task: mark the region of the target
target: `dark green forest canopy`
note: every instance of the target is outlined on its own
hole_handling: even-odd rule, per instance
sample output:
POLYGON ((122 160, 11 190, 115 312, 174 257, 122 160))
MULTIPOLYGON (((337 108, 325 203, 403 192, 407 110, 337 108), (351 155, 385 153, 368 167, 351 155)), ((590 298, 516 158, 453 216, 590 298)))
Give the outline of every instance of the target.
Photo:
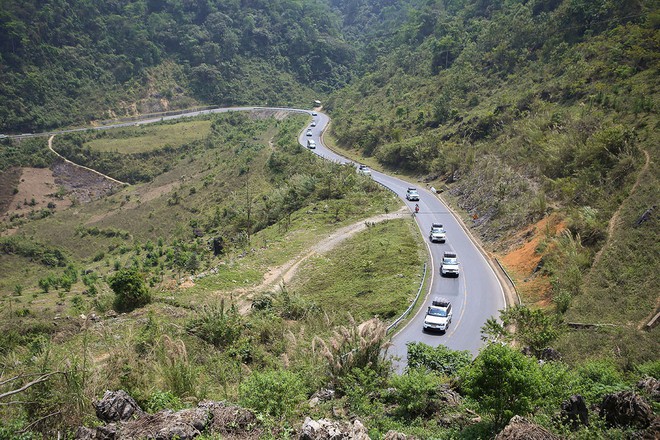
POLYGON ((127 104, 148 97, 169 99, 171 106, 183 107, 195 102, 219 105, 242 104, 305 104, 316 92, 325 92, 345 84, 350 76, 350 66, 355 56, 354 50, 342 40, 338 18, 324 2, 287 0, 249 1, 226 1, 214 0, 195 2, 138 0, 134 1, 31 1, 5 0, 0 11, 0 111, 0 132, 29 132, 89 121, 124 112, 127 104))

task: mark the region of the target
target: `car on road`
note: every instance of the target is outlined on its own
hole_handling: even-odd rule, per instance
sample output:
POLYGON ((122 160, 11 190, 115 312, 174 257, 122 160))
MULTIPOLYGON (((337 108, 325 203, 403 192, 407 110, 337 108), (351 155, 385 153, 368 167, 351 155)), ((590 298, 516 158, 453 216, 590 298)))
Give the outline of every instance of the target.
POLYGON ((313 120, 310 125, 312 127, 316 127, 317 123, 315 120, 313 120))
POLYGON ((311 149, 315 149, 316 148, 316 144, 314 140, 310 139, 308 139, 307 142, 307 148, 311 149))
POLYGON ((438 297, 433 299, 432 305, 428 307, 423 325, 423 330, 438 330, 442 332, 446 332, 451 322, 452 316, 452 309, 451 302, 447 299, 438 297))
POLYGON ((371 176, 371 171, 368 166, 360 164, 358 167, 357 171, 360 175, 361 174, 368 176, 371 176))
POLYGON ((308 129, 306 133, 306 136, 310 136, 310 138, 313 134, 311 129, 308 129))
POLYGON ((429 235, 429 240, 432 242, 437 242, 446 243, 446 232, 442 224, 438 223, 432 223, 429 235))
POLYGON ((419 201, 419 194, 416 188, 412 187, 408 187, 406 193, 406 199, 409 201, 419 201))
POLYGON ((441 276, 459 276, 459 264, 457 256, 455 252, 444 252, 442 262, 440 266, 440 272, 441 276))
POLYGON ((311 115, 313 116, 317 116, 319 114, 315 111, 312 111, 311 115))

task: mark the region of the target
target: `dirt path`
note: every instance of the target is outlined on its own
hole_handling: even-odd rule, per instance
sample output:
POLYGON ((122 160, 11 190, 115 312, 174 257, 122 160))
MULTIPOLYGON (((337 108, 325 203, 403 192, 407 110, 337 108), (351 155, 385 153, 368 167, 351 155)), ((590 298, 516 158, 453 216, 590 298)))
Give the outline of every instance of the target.
POLYGON ((280 266, 268 269, 264 276, 263 282, 258 286, 251 288, 242 288, 234 291, 235 297, 239 304, 239 309, 242 313, 246 313, 249 309, 251 304, 248 300, 247 295, 251 293, 267 291, 282 285, 288 283, 292 280, 302 263, 315 255, 327 253, 335 248, 342 242, 367 228, 367 225, 404 217, 411 215, 407 207, 403 207, 396 212, 374 216, 344 227, 336 231, 324 239, 315 244, 306 251, 293 258, 280 266))
POLYGON ((646 150, 642 150, 645 156, 645 163, 643 167, 640 171, 633 186, 630 191, 629 195, 627 197, 619 206, 612 216, 608 224, 606 239, 605 243, 597 253, 592 264, 592 268, 596 266, 601 260, 604 250, 609 247, 611 238, 613 237, 614 231, 619 223, 620 212, 626 200, 627 200, 634 194, 640 183, 643 175, 645 175, 648 170, 650 163, 650 155, 646 150))
POLYGON ((87 170, 121 185, 128 186, 129 184, 125 182, 120 181, 111 177, 101 173, 95 170, 75 163, 69 160, 61 155, 56 151, 54 149, 52 145, 55 135, 51 135, 48 140, 48 147, 51 151, 65 162, 80 168, 87 170))

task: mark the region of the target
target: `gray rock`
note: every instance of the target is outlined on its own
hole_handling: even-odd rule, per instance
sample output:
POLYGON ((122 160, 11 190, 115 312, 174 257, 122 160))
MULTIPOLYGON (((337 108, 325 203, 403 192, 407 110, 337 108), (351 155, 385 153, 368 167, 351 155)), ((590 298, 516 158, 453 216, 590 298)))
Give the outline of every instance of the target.
POLYGON ((581 425, 588 426, 589 423, 588 418, 588 410, 584 398, 580 395, 574 395, 561 404, 561 421, 570 423, 570 424, 573 429, 577 429, 581 425))
POLYGON ((600 406, 600 417, 604 418, 607 424, 610 426, 634 427, 643 429, 649 427, 655 418, 652 409, 646 400, 637 394, 631 391, 622 391, 617 393, 605 395, 600 406))
POLYGON ((638 388, 648 394, 650 398, 657 402, 660 402, 660 380, 656 379, 652 377, 646 377, 638 382, 637 385, 638 388))
POLYGON ((416 438, 417 437, 411 436, 407 436, 406 434, 400 433, 396 431, 391 430, 387 432, 383 438, 383 440, 415 440, 416 438))
POLYGON ((325 419, 313 420, 307 416, 300 430, 299 440, 340 440, 344 439, 363 440, 370 440, 367 430, 358 419, 351 423, 344 423, 325 419))
POLYGON ((102 421, 107 423, 110 422, 125 421, 130 420, 135 417, 139 417, 144 413, 135 400, 127 393, 124 390, 112 391, 107 390, 101 400, 93 402, 97 417, 102 421))
POLYGON ((516 415, 511 419, 509 423, 495 438, 495 440, 559 440, 559 437, 549 431, 541 426, 530 422, 524 418, 516 415))

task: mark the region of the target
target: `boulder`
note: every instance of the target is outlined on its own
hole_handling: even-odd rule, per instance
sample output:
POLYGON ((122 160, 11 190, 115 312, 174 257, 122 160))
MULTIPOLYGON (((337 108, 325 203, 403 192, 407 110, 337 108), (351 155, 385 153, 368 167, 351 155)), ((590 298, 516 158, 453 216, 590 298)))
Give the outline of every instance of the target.
POLYGON ((608 426, 634 427, 643 429, 649 427, 655 418, 651 407, 646 400, 639 395, 631 391, 622 391, 617 393, 605 395, 600 406, 600 417, 604 419, 608 426))
POLYGON ((370 440, 367 430, 359 420, 356 420, 351 423, 339 422, 326 419, 313 420, 307 416, 301 428, 299 438, 301 440, 340 440, 344 439, 363 440, 370 440))
POLYGON ((222 438, 227 440, 236 439, 256 439, 260 438, 264 432, 263 426, 255 414, 250 410, 240 407, 232 405, 228 405, 223 402, 208 401, 204 401, 199 403, 198 407, 206 409, 210 416, 211 421, 207 429, 208 432, 214 434, 221 434, 222 438))
POLYGON ((130 420, 135 417, 139 417, 144 413, 135 400, 127 393, 124 390, 112 391, 107 390, 101 400, 93 402, 97 417, 102 421, 107 423, 111 422, 126 421, 130 420))
POLYGON ((573 429, 577 429, 580 425, 588 426, 588 410, 584 398, 580 395, 574 395, 561 404, 561 419, 564 423, 568 422, 573 429))
POLYGON ((660 380, 656 379, 652 377, 647 377, 637 382, 637 387, 644 392, 653 400, 660 403, 660 380))
POLYGON ((442 402, 444 405, 452 407, 460 406, 462 403, 462 398, 460 394, 455 391, 447 384, 443 384, 438 388, 437 393, 438 400, 442 402))
POLYGON ((415 440, 416 438, 417 437, 411 436, 407 436, 406 434, 400 433, 396 431, 391 430, 387 432, 383 438, 383 440, 415 440))
POLYGON ((530 422, 524 418, 516 415, 511 419, 509 423, 495 438, 495 440, 559 440, 560 437, 557 436, 541 426, 530 422))
MULTIPOLYGON (((262 437, 263 427, 255 415, 249 410, 234 406, 229 406, 222 402, 203 401, 195 408, 178 411, 164 410, 154 414, 147 414, 137 408, 129 418, 106 425, 93 428, 80 427, 76 432, 76 440, 141 440, 145 439, 164 440, 174 439, 183 440, 193 439, 203 434, 220 434, 224 440, 257 439, 262 437)), ((101 408, 115 408, 102 413, 125 414, 121 405, 108 405, 113 401, 120 401, 111 397, 116 393, 107 392, 102 401, 108 403, 101 408)), ((122 391, 122 401, 131 401, 130 397, 122 391)))
POLYGON ((312 395, 309 401, 309 407, 313 408, 319 405, 319 403, 331 400, 335 397, 335 391, 330 389, 321 389, 312 395))
POLYGON ((539 357, 541 360, 548 361, 558 361, 562 359, 562 356, 560 352, 555 349, 550 347, 545 347, 540 353, 539 357))

